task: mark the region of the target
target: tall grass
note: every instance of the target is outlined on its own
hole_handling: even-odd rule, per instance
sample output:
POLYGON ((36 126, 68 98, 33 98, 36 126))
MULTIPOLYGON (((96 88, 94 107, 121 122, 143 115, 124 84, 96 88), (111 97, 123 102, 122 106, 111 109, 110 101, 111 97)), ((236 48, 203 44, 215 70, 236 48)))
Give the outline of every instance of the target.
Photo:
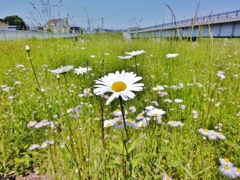
POLYGON ((137 39, 130 42, 125 41, 121 34, 96 34, 83 36, 85 42, 76 42, 65 39, 52 39, 42 40, 34 39, 26 40, 4 41, 0 42, 1 59, 0 64, 0 167, 0 177, 4 179, 15 175, 19 177, 24 174, 33 171, 42 176, 46 176, 50 179, 120 179, 128 178, 137 179, 161 179, 165 173, 174 179, 222 179, 227 178, 219 172, 219 158, 229 158, 236 167, 240 167, 239 124, 240 109, 239 86, 239 55, 240 41, 236 39, 202 39, 194 43, 187 41, 171 41, 164 39, 157 41, 150 39, 137 39), (86 87, 93 90, 94 80, 115 71, 135 71, 134 59, 120 60, 116 56, 124 56, 126 52, 136 51, 137 50, 143 50, 147 52, 136 57, 138 68, 138 75, 144 78, 140 81, 145 84, 143 92, 137 92, 134 100, 124 101, 124 108, 127 112, 126 117, 137 123, 136 117, 145 110, 145 106, 152 106, 166 111, 161 124, 150 118, 148 126, 141 128, 127 127, 130 140, 125 144, 129 152, 126 152, 122 138, 124 138, 124 129, 117 129, 113 127, 103 129, 101 119, 106 120, 114 118, 113 111, 120 108, 118 101, 114 101, 106 107, 106 100, 95 95, 89 96, 79 96, 86 87), (48 71, 67 65, 74 65, 74 68, 90 66, 92 70, 83 75, 77 75, 70 71, 58 78, 48 71), (225 140, 218 139, 212 140, 206 138, 199 132, 200 128, 211 130, 220 131, 226 136, 225 140), (46 120, 53 122, 54 129, 47 125, 40 128, 26 127, 30 121, 39 121, 46 120), (41 90, 37 85, 28 55, 25 50, 26 44, 31 48, 30 55, 41 90), (54 142, 43 148, 28 150, 34 144, 41 144, 47 140, 54 142), (158 85, 165 86, 163 91, 168 95, 162 97, 152 89, 158 85), (167 122, 175 120, 181 122, 185 125, 181 127, 170 127, 167 122), (76 117, 76 112, 70 116, 69 111, 81 104, 81 114, 76 117), (167 53, 179 53, 178 57, 170 59, 166 58, 167 53), (226 78, 218 77, 218 71, 223 71, 226 78), (136 106, 136 113, 129 110, 131 106, 136 106), (43 93, 46 100, 45 104, 41 93, 43 93), (180 104, 176 99, 184 100, 180 104))

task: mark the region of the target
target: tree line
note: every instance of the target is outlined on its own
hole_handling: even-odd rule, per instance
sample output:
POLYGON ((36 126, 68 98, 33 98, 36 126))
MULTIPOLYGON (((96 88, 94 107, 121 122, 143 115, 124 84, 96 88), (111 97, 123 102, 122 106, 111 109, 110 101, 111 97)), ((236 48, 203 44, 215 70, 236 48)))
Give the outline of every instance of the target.
POLYGON ((7 24, 11 26, 17 26, 19 30, 26 30, 28 27, 21 17, 20 17, 16 15, 11 15, 13 16, 7 16, 3 19, 0 18, 0 22, 6 23, 7 24))

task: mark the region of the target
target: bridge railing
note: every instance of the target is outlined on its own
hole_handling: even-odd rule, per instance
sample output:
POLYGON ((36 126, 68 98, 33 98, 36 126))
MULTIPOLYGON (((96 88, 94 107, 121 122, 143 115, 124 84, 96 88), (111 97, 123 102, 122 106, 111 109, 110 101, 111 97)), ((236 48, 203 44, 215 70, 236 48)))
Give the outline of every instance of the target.
POLYGON ((232 18, 239 17, 240 15, 240 9, 238 10, 230 11, 222 13, 214 14, 212 14, 205 16, 194 18, 184 20, 168 23, 143 28, 139 28, 131 31, 131 32, 138 31, 149 31, 159 29, 169 28, 172 27, 184 25, 191 25, 193 23, 203 23, 208 21, 212 21, 222 19, 232 18))

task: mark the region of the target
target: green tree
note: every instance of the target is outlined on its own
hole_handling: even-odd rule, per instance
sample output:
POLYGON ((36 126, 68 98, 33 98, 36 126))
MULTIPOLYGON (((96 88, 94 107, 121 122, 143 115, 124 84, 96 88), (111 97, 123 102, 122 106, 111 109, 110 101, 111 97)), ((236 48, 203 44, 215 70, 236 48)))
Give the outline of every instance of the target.
POLYGON ((26 26, 27 27, 24 21, 23 20, 23 19, 16 15, 12 15, 14 16, 7 16, 4 18, 4 22, 9 24, 10 25, 14 25, 18 26, 18 29, 21 30, 26 30, 26 26))

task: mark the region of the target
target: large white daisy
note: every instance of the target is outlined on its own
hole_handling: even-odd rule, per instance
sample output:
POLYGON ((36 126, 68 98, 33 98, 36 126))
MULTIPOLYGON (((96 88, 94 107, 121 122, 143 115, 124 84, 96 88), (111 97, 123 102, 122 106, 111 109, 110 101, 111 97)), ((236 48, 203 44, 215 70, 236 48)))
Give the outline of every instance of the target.
POLYGON ((142 77, 138 76, 132 72, 126 72, 123 70, 120 74, 118 70, 114 73, 110 73, 99 79, 94 82, 97 83, 93 86, 97 88, 93 90, 96 95, 101 95, 105 93, 111 92, 112 93, 110 97, 108 99, 106 103, 108 105, 115 98, 119 98, 117 97, 121 96, 123 100, 133 99, 136 95, 131 91, 142 91, 143 89, 144 84, 142 83, 135 83, 138 81, 142 79, 142 77))

